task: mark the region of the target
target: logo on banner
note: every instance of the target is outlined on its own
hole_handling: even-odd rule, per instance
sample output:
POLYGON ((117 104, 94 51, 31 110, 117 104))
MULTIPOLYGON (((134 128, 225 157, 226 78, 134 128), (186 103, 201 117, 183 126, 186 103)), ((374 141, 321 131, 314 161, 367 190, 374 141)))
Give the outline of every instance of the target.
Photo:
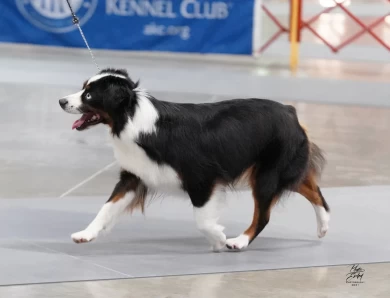
POLYGON ((215 0, 204 1, 194 0, 181 0, 179 9, 175 11, 174 7, 174 3, 180 0, 106 0, 106 12, 108 15, 127 16, 150 17, 173 19, 178 17, 182 17, 186 19, 197 19, 222 20, 229 17, 229 10, 233 7, 233 3, 215 0))
MULTIPOLYGON (((29 22, 43 30, 56 33, 64 33, 77 29, 72 22, 72 16, 69 8, 65 0, 16 0, 17 7, 21 13, 29 22)), ((92 16, 96 8, 98 0, 70 0, 73 9, 80 21, 81 25, 85 24, 92 16)))

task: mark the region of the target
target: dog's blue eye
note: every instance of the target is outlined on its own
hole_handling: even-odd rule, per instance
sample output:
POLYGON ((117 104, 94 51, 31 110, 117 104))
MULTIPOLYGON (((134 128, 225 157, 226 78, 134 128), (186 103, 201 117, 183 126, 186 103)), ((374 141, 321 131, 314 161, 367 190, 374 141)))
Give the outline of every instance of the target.
POLYGON ((85 96, 87 100, 90 100, 92 97, 90 93, 87 93, 85 96))

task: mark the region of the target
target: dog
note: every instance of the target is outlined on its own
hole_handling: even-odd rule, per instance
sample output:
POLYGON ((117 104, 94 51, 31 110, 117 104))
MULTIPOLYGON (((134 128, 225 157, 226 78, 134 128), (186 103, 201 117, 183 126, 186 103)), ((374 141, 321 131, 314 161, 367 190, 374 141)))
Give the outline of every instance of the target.
POLYGON ((80 91, 58 100, 64 112, 83 115, 75 121, 72 128, 81 131, 100 124, 108 125, 115 157, 121 167, 120 178, 109 198, 92 222, 82 231, 72 234, 73 241, 77 243, 89 242, 95 239, 104 231, 109 231, 114 225, 119 216, 129 210, 141 209, 143 213, 148 197, 156 193, 178 192, 191 199, 196 226, 209 242, 213 251, 218 252, 225 248, 239 250, 246 248, 268 224, 272 208, 286 192, 296 192, 302 195, 313 205, 316 214, 318 238, 324 237, 328 229, 329 209, 317 183, 326 161, 321 149, 309 139, 307 131, 299 122, 295 107, 277 102, 258 98, 234 99, 214 103, 192 104, 175 103, 157 100, 130 78, 126 70, 107 68, 87 80, 80 91), (218 224, 218 219, 225 200, 225 192, 230 189, 251 189, 254 203, 253 223, 237 238, 227 239, 222 226, 218 224))

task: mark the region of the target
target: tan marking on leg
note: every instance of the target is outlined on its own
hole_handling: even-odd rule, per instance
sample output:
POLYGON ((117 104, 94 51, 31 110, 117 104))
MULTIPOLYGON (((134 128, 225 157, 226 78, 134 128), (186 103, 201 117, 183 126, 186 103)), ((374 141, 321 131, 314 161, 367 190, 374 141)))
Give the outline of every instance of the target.
POLYGON ((119 192, 114 195, 109 201, 113 203, 115 203, 124 198, 124 197, 128 192, 132 191, 135 193, 133 198, 131 202, 127 208, 127 210, 131 213, 136 209, 141 209, 142 214, 143 212, 144 214, 145 210, 146 199, 148 191, 147 187, 138 179, 136 179, 130 178, 119 192))
POLYGON ((243 234, 247 235, 248 236, 250 240, 254 237, 259 220, 260 216, 259 203, 256 197, 255 189, 256 185, 256 172, 254 167, 250 167, 246 172, 249 176, 248 177, 250 185, 252 189, 252 195, 254 202, 254 210, 252 222, 251 224, 243 234))
POLYGON ((126 192, 122 192, 117 194, 109 201, 113 203, 114 203, 118 201, 123 198, 126 194, 126 192))
POLYGON ((298 188, 297 191, 299 193, 307 199, 313 204, 323 206, 322 201, 320 196, 317 191, 317 185, 315 175, 311 172, 310 172, 298 188))
POLYGON ((265 219, 268 221, 270 217, 271 211, 277 202, 279 198, 280 197, 275 197, 272 201, 268 209, 266 210, 260 210, 258 201, 254 198, 254 212, 252 222, 248 229, 243 233, 248 236, 251 241, 255 236, 260 217, 262 212, 265 212, 265 219))
POLYGON ((252 222, 251 224, 244 233, 244 234, 248 236, 250 240, 254 237, 259 220, 260 214, 258 203, 258 202, 254 197, 254 212, 252 222))
POLYGON ((252 190, 252 195, 254 202, 254 210, 252 222, 251 224, 243 234, 247 235, 251 241, 255 236, 260 217, 262 215, 261 213, 265 212, 264 216, 265 216, 266 220, 269 220, 270 216, 271 210, 276 203, 278 199, 278 197, 273 198, 271 203, 268 209, 266 210, 260 210, 259 201, 255 198, 257 197, 255 192, 256 182, 256 176, 255 169, 256 168, 252 167, 248 169, 250 174, 250 178, 249 179, 252 190))
POLYGON ((305 179, 296 191, 306 198, 313 206, 316 214, 317 224, 317 234, 320 239, 325 236, 327 232, 329 227, 328 222, 329 224, 329 207, 326 202, 322 195, 316 182, 315 176, 312 172, 307 175, 305 179))

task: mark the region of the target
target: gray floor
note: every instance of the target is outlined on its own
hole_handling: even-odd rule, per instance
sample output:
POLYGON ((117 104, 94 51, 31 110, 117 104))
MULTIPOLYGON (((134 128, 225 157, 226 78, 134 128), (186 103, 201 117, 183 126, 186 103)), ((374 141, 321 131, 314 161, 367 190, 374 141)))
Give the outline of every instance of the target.
MULTIPOLYGON (((274 209, 270 225, 250 247, 247 251, 238 253, 226 252, 210 253, 208 245, 196 229, 192 217, 192 210, 189 203, 183 200, 168 198, 158 200, 148 208, 146 216, 136 215, 126 218, 109 234, 89 244, 75 245, 68 235, 85 227, 94 216, 106 197, 87 198, 45 199, 0 199, 0 263, 3 269, 0 273, 0 285, 35 283, 159 276, 290 268, 390 261, 390 239, 385 236, 384 227, 390 226, 390 187, 378 187, 366 187, 325 189, 324 194, 333 210, 328 235, 322 240, 316 239, 316 222, 313 210, 309 203, 299 195, 290 197, 274 209)), ((248 192, 231 194, 227 208, 221 222, 225 225, 228 236, 238 235, 250 222, 253 202, 248 192)))

